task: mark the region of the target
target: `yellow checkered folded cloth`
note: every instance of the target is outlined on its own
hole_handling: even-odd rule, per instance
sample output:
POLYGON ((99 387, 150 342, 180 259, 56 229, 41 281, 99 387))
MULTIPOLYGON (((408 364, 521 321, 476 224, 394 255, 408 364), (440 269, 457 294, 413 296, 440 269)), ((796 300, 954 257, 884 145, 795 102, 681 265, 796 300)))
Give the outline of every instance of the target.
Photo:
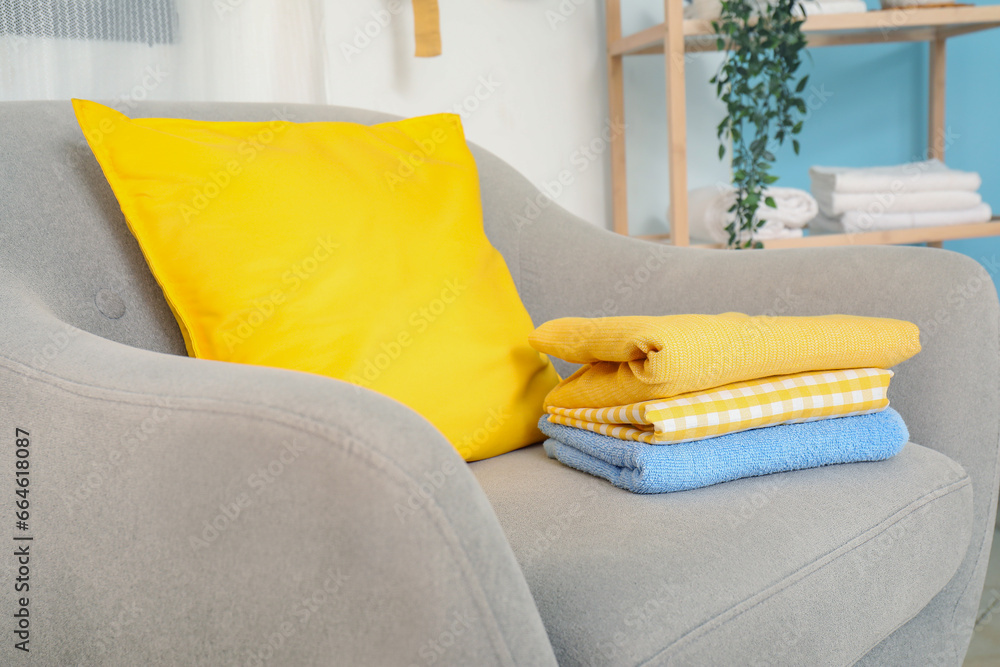
POLYGON ((588 430, 616 438, 652 444, 670 444, 702 439, 760 427, 877 412, 888 406, 887 391, 892 372, 884 369, 864 368, 777 376, 730 384, 714 389, 685 394, 667 400, 649 401, 614 407, 572 409, 548 407, 550 422, 588 430))
POLYGON ((718 315, 686 315, 592 318, 564 318, 550 321, 535 329, 528 340, 536 350, 584 366, 560 383, 545 399, 546 408, 603 408, 657 400, 749 380, 808 371, 891 367, 920 352, 919 329, 912 323, 894 319, 841 315, 809 317, 772 317, 729 313, 718 315))

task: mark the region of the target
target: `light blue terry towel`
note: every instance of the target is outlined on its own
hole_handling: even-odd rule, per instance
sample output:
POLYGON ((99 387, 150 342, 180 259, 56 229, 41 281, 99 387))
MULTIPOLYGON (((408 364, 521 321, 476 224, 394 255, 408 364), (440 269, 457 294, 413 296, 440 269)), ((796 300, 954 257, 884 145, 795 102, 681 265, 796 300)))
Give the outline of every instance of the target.
POLYGON ((765 427, 679 444, 654 445, 623 440, 576 428, 551 423, 543 416, 538 426, 549 438, 543 445, 548 456, 574 468, 607 479, 617 486, 638 493, 660 493, 687 490, 742 478, 841 463, 884 460, 897 454, 909 439, 908 431, 900 415, 890 407, 877 413, 765 427))

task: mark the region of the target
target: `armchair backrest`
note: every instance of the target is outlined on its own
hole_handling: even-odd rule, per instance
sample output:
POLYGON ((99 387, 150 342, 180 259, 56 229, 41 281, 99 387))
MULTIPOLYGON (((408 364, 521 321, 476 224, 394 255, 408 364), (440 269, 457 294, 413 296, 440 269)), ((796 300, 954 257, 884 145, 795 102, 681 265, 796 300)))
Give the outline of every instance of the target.
MULTIPOLYGON (((14 282, 40 300, 63 322, 108 339, 153 351, 183 355, 185 351, 179 329, 128 228, 113 193, 80 130, 68 101, 0 102, 0 281, 14 282)), ((209 120, 259 121, 282 117, 296 122, 345 121, 372 124, 394 119, 387 114, 332 106, 230 103, 179 103, 147 102, 126 111, 130 117, 182 117, 209 120)), ((480 171, 487 233, 511 266, 516 281, 519 271, 511 264, 517 252, 515 220, 499 202, 507 201, 502 190, 514 183, 530 189, 526 181, 500 159, 473 146, 480 171)))

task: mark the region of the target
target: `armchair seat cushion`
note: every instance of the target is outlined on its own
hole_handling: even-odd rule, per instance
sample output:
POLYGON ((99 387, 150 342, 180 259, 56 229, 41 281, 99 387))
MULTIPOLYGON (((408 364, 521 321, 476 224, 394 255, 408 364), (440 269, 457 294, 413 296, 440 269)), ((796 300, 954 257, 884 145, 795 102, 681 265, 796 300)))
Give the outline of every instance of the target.
POLYGON ((950 581, 966 553, 971 537, 972 491, 968 475, 958 464, 936 451, 910 443, 895 458, 877 463, 849 464, 752 478, 681 493, 644 496, 633 494, 547 459, 539 445, 471 465, 495 510, 525 575, 561 665, 745 665, 750 656, 762 664, 794 664, 796 655, 823 656, 822 664, 849 665, 915 615, 950 581))

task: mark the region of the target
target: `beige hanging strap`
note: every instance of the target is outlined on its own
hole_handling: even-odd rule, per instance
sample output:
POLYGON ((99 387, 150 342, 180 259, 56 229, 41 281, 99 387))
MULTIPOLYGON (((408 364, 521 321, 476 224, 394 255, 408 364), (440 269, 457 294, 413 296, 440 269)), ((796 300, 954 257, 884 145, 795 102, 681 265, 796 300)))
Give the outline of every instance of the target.
POLYGON ((416 51, 415 56, 420 57, 432 57, 440 55, 442 51, 441 47, 440 24, 438 0, 413 0, 415 23, 416 51))

